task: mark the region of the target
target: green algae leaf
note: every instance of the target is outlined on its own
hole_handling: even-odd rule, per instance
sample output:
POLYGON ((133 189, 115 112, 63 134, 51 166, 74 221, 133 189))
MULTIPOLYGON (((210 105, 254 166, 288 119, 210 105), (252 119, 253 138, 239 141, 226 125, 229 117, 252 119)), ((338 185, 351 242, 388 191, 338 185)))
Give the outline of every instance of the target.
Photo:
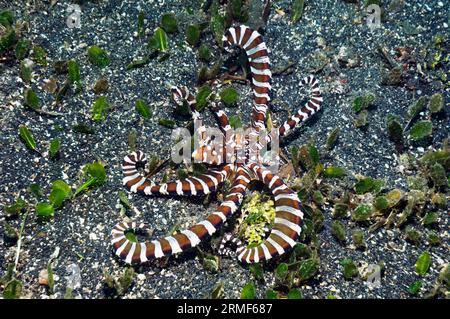
POLYGON ((8 50, 13 46, 17 39, 16 36, 15 30, 12 28, 8 28, 6 33, 2 36, 0 38, 0 54, 1 54, 8 50))
POLYGON ((329 134, 327 138, 326 143, 327 149, 331 150, 335 144, 339 136, 340 130, 340 128, 334 128, 329 134))
POLYGON ((352 233, 352 239, 355 246, 355 247, 359 248, 363 248, 367 246, 366 245, 364 238, 364 234, 363 231, 359 229, 355 229, 352 233))
POLYGON ((200 39, 201 32, 200 27, 198 24, 192 24, 194 25, 189 25, 186 30, 186 39, 188 43, 192 46, 196 46, 199 43, 200 39))
POLYGON ((175 121, 168 119, 159 119, 158 124, 168 128, 174 128, 176 124, 175 121))
POLYGON ((80 193, 92 187, 97 187, 103 185, 106 181, 107 177, 106 176, 106 172, 104 166, 101 162, 97 161, 94 162, 86 165, 84 169, 85 173, 90 177, 79 187, 77 189, 74 196, 76 196, 80 193))
POLYGON ((101 96, 96 99, 92 107, 92 120, 97 122, 102 121, 105 119, 105 114, 104 116, 105 111, 109 108, 109 104, 107 99, 105 96, 101 96))
POLYGON ((214 287, 212 291, 211 292, 211 299, 222 299, 224 296, 224 283, 223 281, 219 281, 214 287))
POLYGON ((52 267, 51 262, 49 262, 47 267, 48 281, 48 287, 50 294, 52 294, 54 290, 54 286, 55 282, 54 279, 54 275, 52 267))
POLYGON ((420 290, 422 286, 422 282, 420 281, 416 281, 410 285, 407 290, 412 296, 417 295, 420 290))
POLYGON ((27 204, 26 203, 23 199, 19 198, 17 198, 14 204, 7 206, 4 207, 4 210, 7 216, 15 216, 17 215, 25 209, 27 204))
POLYGON ((54 215, 54 209, 53 205, 49 203, 41 202, 42 203, 38 203, 35 207, 36 212, 39 217, 44 218, 53 217, 54 215))
POLYGON ((388 115, 386 119, 387 126, 389 137, 391 141, 397 144, 401 143, 403 139, 403 128, 401 124, 400 123, 400 118, 396 116, 392 115, 388 115))
POLYGON ((199 48, 198 52, 199 58, 200 59, 207 62, 211 60, 211 52, 210 48, 206 44, 202 44, 199 48))
POLYGON ((153 36, 149 41, 148 45, 150 49, 157 50, 164 52, 168 50, 168 44, 167 35, 165 31, 161 28, 158 27, 155 31, 153 36))
POLYGON ((288 293, 287 298, 290 299, 303 299, 303 296, 300 290, 295 288, 291 289, 288 293))
POLYGON ((49 196, 49 200, 52 205, 56 208, 60 207, 65 200, 71 197, 72 193, 72 191, 69 185, 63 180, 57 180, 52 183, 52 190, 49 196))
POLYGON ((145 13, 142 9, 139 13, 137 20, 137 29, 138 37, 141 38, 144 36, 144 25, 145 13))
POLYGON ((324 169, 322 173, 324 177, 329 178, 340 178, 346 175, 346 170, 340 167, 333 166, 329 166, 324 169))
POLYGON ((423 276, 427 273, 431 263, 431 259, 430 254, 426 251, 422 253, 417 260, 415 266, 416 271, 419 275, 423 276))
POLYGON ((21 125, 19 128, 19 135, 22 140, 28 149, 35 151, 36 151, 37 147, 36 141, 35 140, 32 134, 28 128, 24 125, 21 125))
POLYGON ((14 22, 14 15, 11 11, 7 10, 2 10, 4 11, 0 12, 0 24, 4 26, 6 28, 12 26, 14 22))
POLYGON ((334 237, 341 243, 345 242, 346 238, 346 232, 343 224, 339 221, 334 221, 331 226, 331 232, 334 237))
POLYGON ((254 283, 248 282, 243 288, 241 292, 240 298, 243 299, 255 299, 255 288, 253 284, 254 283))
POLYGON ((272 289, 268 289, 266 292, 266 299, 277 299, 278 297, 278 293, 272 289))
POLYGON ((149 107, 145 102, 144 100, 140 99, 139 98, 136 102, 136 110, 144 119, 148 119, 152 117, 152 112, 149 107))
POLYGON ((288 273, 288 265, 285 263, 280 263, 277 267, 275 271, 275 276, 278 280, 283 281, 286 277, 288 273))
POLYGON ((225 26, 226 22, 225 19, 219 12, 217 3, 214 3, 211 13, 210 28, 216 42, 219 47, 222 47, 223 43, 222 42, 222 37, 225 31, 225 26))
POLYGON ((13 279, 7 283, 4 289, 3 294, 4 299, 19 299, 21 295, 23 287, 22 282, 14 278, 15 279, 13 279))
MULTIPOLYGON (((74 83, 76 86, 78 91, 80 91, 82 87, 80 69, 78 64, 75 60, 71 60, 67 62, 68 78, 68 79, 70 83, 74 83)), ((64 94, 64 87, 60 89, 61 94, 64 94)))
POLYGON ((110 60, 106 52, 98 46, 94 45, 90 47, 89 48, 87 52, 89 61, 93 64, 101 68, 103 68, 109 65, 110 61, 110 60))
POLYGON ((369 204, 360 204, 352 213, 352 218, 353 220, 358 222, 367 221, 370 217, 372 214, 373 210, 371 205, 369 204))
POLYGON ((196 109, 200 111, 201 110, 206 106, 210 96, 212 92, 210 87, 207 85, 203 85, 199 90, 196 96, 197 105, 196 103, 196 109))
POLYGON ((256 280, 263 280, 264 278, 263 269, 261 264, 259 263, 255 263, 257 264, 251 264, 249 267, 250 271, 256 280))
POLYGON ((55 158, 58 153, 59 153, 60 147, 61 144, 59 139, 55 138, 50 142, 49 153, 51 158, 55 158))
POLYGON ((421 121, 417 123, 411 128, 410 135, 413 141, 419 141, 424 139, 432 134, 433 126, 433 125, 431 121, 421 121))
POLYGON ((74 132, 86 134, 94 134, 95 132, 94 128, 86 124, 82 123, 76 123, 72 128, 74 132))
POLYGON ((293 0, 292 7, 292 22, 295 23, 302 17, 304 10, 304 0, 293 0))
POLYGON ((236 103, 238 99, 238 95, 237 91, 233 88, 226 88, 220 92, 220 97, 223 102, 228 106, 232 105, 236 103))
POLYGON ((444 102, 442 94, 436 93, 437 94, 433 94, 430 99, 428 105, 428 109, 429 109, 431 113, 439 113, 443 108, 444 102))
POLYGON ((236 129, 242 127, 242 124, 241 119, 238 115, 234 115, 229 118, 229 120, 230 126, 234 129, 236 129))
POLYGON ((28 107, 35 110, 41 108, 41 103, 39 98, 35 92, 31 89, 27 89, 25 92, 24 96, 25 102, 24 104, 28 107))
POLYGON ((37 45, 32 48, 33 53, 33 59, 39 64, 45 66, 48 64, 47 59, 47 54, 44 49, 40 46, 37 45))
POLYGON ((359 195, 361 195, 368 192, 379 193, 383 187, 384 183, 382 180, 378 180, 374 179, 371 177, 367 177, 360 179, 354 186, 355 192, 359 195))
POLYGON ((351 259, 347 258, 340 262, 341 266, 343 266, 343 274, 345 279, 350 279, 356 276, 358 272, 358 270, 355 264, 351 259))
POLYGON ((373 205, 378 211, 382 211, 387 209, 389 207, 389 203, 388 199, 384 196, 379 196, 375 198, 373 205))
POLYGON ((427 104, 427 97, 423 96, 422 96, 412 104, 410 106, 407 111, 407 120, 411 121, 418 116, 420 112, 424 110, 427 104))
POLYGON ((435 224, 437 222, 439 215, 437 212, 428 212, 423 219, 422 222, 423 225, 428 225, 435 224))
POLYGON ((301 281, 305 281, 313 277, 317 272, 319 268, 319 260, 316 258, 311 258, 300 262, 299 268, 298 270, 298 274, 301 281))
POLYGON ((29 186, 29 191, 38 199, 43 197, 43 193, 42 189, 40 185, 36 183, 34 183, 29 186))
POLYGON ((29 83, 31 82, 32 74, 32 69, 31 65, 27 62, 23 61, 21 61, 20 66, 20 76, 24 82, 29 83))
POLYGON ((161 27, 168 33, 172 33, 176 32, 178 28, 176 19, 175 14, 171 13, 165 13, 167 14, 163 14, 161 18, 161 27))
POLYGON ((18 60, 22 60, 27 57, 31 47, 31 41, 27 39, 19 39, 16 45, 15 52, 16 57, 18 60))

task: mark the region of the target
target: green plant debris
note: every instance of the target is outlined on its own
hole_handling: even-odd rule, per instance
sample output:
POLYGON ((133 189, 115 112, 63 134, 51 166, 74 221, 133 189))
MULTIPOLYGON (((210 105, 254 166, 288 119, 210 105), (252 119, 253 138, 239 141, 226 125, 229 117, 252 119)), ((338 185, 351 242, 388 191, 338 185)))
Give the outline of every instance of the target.
POLYGON ((148 119, 152 117, 152 112, 149 107, 144 100, 140 99, 139 98, 136 102, 135 106, 136 110, 144 119, 148 119))
POLYGON ((196 24, 191 24, 193 25, 189 25, 186 30, 186 39, 188 43, 192 46, 197 46, 200 40, 201 31, 200 26, 196 24))
POLYGON ((367 221, 371 217, 373 210, 373 209, 372 205, 368 204, 360 204, 352 213, 352 220, 359 222, 367 221))
POLYGON ((44 195, 42 189, 40 185, 36 183, 34 183, 30 185, 29 188, 30 193, 31 193, 38 199, 42 198, 44 195))
POLYGON ((24 60, 26 61, 21 61, 20 66, 20 76, 23 81, 27 83, 30 83, 32 78, 32 62, 29 60, 24 60))
POLYGON ((330 167, 326 167, 322 172, 322 175, 327 178, 340 178, 344 177, 347 173, 346 174, 346 170, 340 167, 332 166, 328 166, 330 167))
POLYGON ((40 46, 37 45, 33 47, 32 52, 32 56, 35 62, 41 65, 45 66, 48 64, 47 59, 47 54, 44 49, 40 46))
POLYGON ((403 128, 400 121, 399 117, 391 115, 388 115, 386 120, 387 124, 387 127, 390 140, 397 145, 401 144, 403 140, 403 128))
POLYGON ((4 207, 4 211, 6 214, 6 215, 10 217, 19 215, 22 211, 26 208, 27 204, 24 199, 18 198, 17 198, 14 203, 14 204, 7 206, 4 207))
POLYGON ((439 216, 440 215, 436 212, 428 212, 424 217, 422 220, 422 224, 425 225, 432 225, 437 223, 439 216))
POLYGON ((278 293, 272 289, 268 289, 266 292, 266 299, 278 299, 278 293))
POLYGON ((357 182, 354 187, 356 193, 360 195, 366 193, 370 192, 376 194, 380 192, 384 185, 384 181, 380 180, 374 179, 371 177, 364 177, 357 181, 357 182))
POLYGON ((420 281, 416 281, 410 285, 407 290, 410 294, 414 296, 418 294, 418 293, 422 287, 422 282, 420 281))
POLYGON ((170 128, 174 128, 176 124, 175 121, 168 119, 159 119, 158 124, 165 127, 170 128))
POLYGON ((397 189, 394 189, 392 190, 386 194, 386 199, 388 200, 388 204, 390 208, 391 208, 397 205, 403 197, 403 194, 401 190, 397 189))
POLYGON ((35 209, 38 217, 45 218, 53 217, 54 215, 54 208, 52 204, 44 202, 41 202, 36 205, 35 209))
POLYGON ((366 247, 366 243, 364 239, 364 234, 362 230, 360 229, 354 229, 352 232, 352 239, 354 244, 357 249, 363 249, 366 247))
POLYGON ((211 299, 222 299, 224 296, 224 283, 223 281, 219 281, 213 288, 211 292, 211 299))
POLYGON ((362 110, 357 116, 354 120, 354 125, 358 128, 360 128, 366 126, 368 122, 368 111, 366 110, 362 110))
POLYGON ((10 245, 14 245, 18 241, 19 235, 17 230, 11 226, 6 222, 4 222, 2 223, 3 227, 3 237, 6 244, 10 245))
POLYGON ((280 263, 277 267, 275 271, 275 278, 281 282, 285 279, 288 273, 288 265, 285 263, 280 263))
POLYGON ((389 203, 388 199, 384 196, 380 196, 376 197, 373 203, 374 208, 379 211, 383 211, 389 208, 389 203))
POLYGON ((149 49, 154 50, 165 52, 168 50, 168 44, 167 35, 165 31, 161 28, 157 28, 154 33, 152 38, 149 41, 148 45, 149 49))
POLYGON ((334 218, 343 218, 347 216, 347 212, 349 211, 349 205, 344 203, 336 203, 333 208, 333 210, 332 214, 334 218))
POLYGON ((432 135, 433 125, 431 121, 420 121, 414 125, 411 129, 410 134, 412 140, 416 141, 420 141, 432 135))
POLYGON ((291 289, 288 293, 287 297, 289 298, 287 299, 303 299, 303 296, 300 290, 295 288, 291 289))
POLYGON ((4 10, 0 12, 0 24, 4 26, 5 28, 10 27, 13 25, 14 21, 15 20, 14 15, 11 11, 8 10, 4 10))
POLYGON ((430 231, 427 238, 429 245, 433 246, 437 246, 441 244, 441 240, 439 236, 436 232, 432 231, 430 231))
POLYGON ((427 97, 423 96, 421 97, 413 103, 410 106, 407 111, 407 119, 408 121, 412 121, 414 119, 418 116, 420 112, 424 110, 427 104, 427 97))
POLYGON ((201 110, 206 106, 209 100, 209 98, 212 92, 210 87, 208 85, 204 85, 199 89, 197 94, 196 95, 196 99, 197 103, 196 105, 196 109, 200 111, 201 110))
POLYGON ((106 272, 106 269, 104 272, 104 279, 105 283, 109 289, 113 290, 119 296, 121 296, 126 293, 132 284, 134 280, 134 278, 135 272, 133 268, 129 267, 127 267, 124 271, 124 273, 118 278, 114 278, 106 272))
POLYGON ((145 33, 144 27, 145 13, 143 10, 141 10, 138 15, 137 22, 137 33, 139 38, 143 38, 145 33))
POLYGON ((76 123, 72 128, 74 132, 86 134, 93 134, 95 133, 95 129, 92 127, 84 123, 76 123))
POLYGON ((18 60, 22 60, 26 58, 28 55, 31 48, 31 41, 27 39, 19 39, 16 45, 15 51, 15 55, 18 60))
POLYGON ((210 28, 216 42, 219 47, 222 47, 223 43, 222 42, 222 37, 225 31, 225 18, 219 12, 219 6, 217 1, 214 1, 213 5, 211 7, 211 11, 210 28))
POLYGON ((78 64, 75 60, 71 60, 67 62, 68 76, 69 82, 75 84, 77 88, 80 92, 82 88, 81 77, 80 69, 78 64))
POLYGON ((238 115, 234 115, 229 118, 229 120, 230 126, 234 129, 241 128, 242 126, 241 118, 238 115))
POLYGON ((63 180, 55 180, 52 184, 52 190, 49 196, 49 200, 53 207, 57 208, 61 206, 64 201, 71 197, 72 193, 72 191, 69 185, 63 180))
POLYGON ((434 206, 438 208, 445 209, 447 206, 447 199, 445 195, 441 193, 436 193, 432 195, 431 201, 434 206))
POLYGON ((435 164, 431 166, 430 172, 430 176, 432 180, 435 187, 437 188, 448 185, 445 168, 440 164, 439 163, 435 163, 435 164))
POLYGON ((437 93, 432 95, 428 103, 428 109, 429 109, 431 113, 439 113, 443 108, 444 102, 442 94, 437 93))
POLYGON ((235 104, 238 100, 238 95, 237 91, 233 88, 225 88, 227 89, 223 89, 220 93, 220 97, 223 102, 228 106, 235 104))
POLYGON ((98 46, 94 45, 90 47, 89 48, 87 52, 89 61, 94 65, 99 66, 97 67, 103 68, 109 65, 110 61, 110 60, 106 52, 98 46))
POLYGON ((98 122, 105 120, 106 117, 105 112, 109 109, 109 105, 108 100, 105 96, 99 96, 94 102, 91 113, 92 113, 92 117, 91 115, 93 121, 98 122))
POLYGON ((1 36, 0 39, 0 54, 2 54, 7 51, 11 48, 13 47, 17 40, 16 33, 14 29, 12 28, 7 28, 7 29, 6 33, 1 36))
POLYGON ((54 276, 51 262, 49 262, 47 268, 48 282, 47 287, 48 285, 48 290, 50 294, 53 294, 55 282, 54 281, 54 276))
POLYGON ((371 93, 368 93, 370 94, 359 96, 358 96, 354 99, 352 104, 352 108, 355 113, 357 113, 363 110, 365 110, 375 102, 375 95, 371 93))
POLYGON ((93 87, 93 92, 97 94, 103 93, 107 91, 109 87, 109 83, 107 79, 103 78, 102 78, 97 81, 96 82, 93 87))
POLYGON ((166 13, 161 16, 161 27, 168 33, 173 33, 177 31, 178 30, 177 21, 174 13, 166 13))
POLYGON ((90 188, 94 187, 98 187, 102 185, 106 182, 107 177, 106 176, 106 172, 103 163, 97 161, 93 162, 93 163, 85 165, 83 171, 89 178, 79 187, 77 189, 74 196, 76 196, 82 192, 90 188))
POLYGON ((303 14, 304 10, 304 0, 293 0, 292 5, 292 10, 291 8, 292 15, 291 20, 294 24, 295 23, 300 20, 303 14))
POLYGON ((240 298, 243 299, 255 299, 255 288, 253 284, 254 283, 248 282, 243 288, 241 292, 240 298))
POLYGON ((60 146, 61 144, 59 139, 56 138, 51 140, 49 148, 49 154, 51 158, 55 158, 58 154, 60 150, 60 146))
POLYGON ((318 259, 313 257, 299 262, 298 275, 300 281, 305 281, 315 276, 319 269, 320 263, 318 259))
POLYGON ((427 273, 429 268, 431 264, 431 259, 430 254, 426 251, 419 256, 419 257, 416 262, 415 267, 416 272, 420 275, 423 276, 427 273))
POLYGON ((343 275, 345 279, 351 279, 357 275, 358 271, 358 270, 355 264, 351 259, 347 258, 343 260, 340 263, 343 268, 343 275))
POLYGON ((417 245, 419 243, 422 236, 421 232, 418 231, 418 230, 411 226, 407 226, 405 230, 405 239, 410 242, 417 245))
POLYGON ((18 299, 21 297, 23 286, 22 282, 14 278, 7 283, 3 291, 3 298, 6 299, 18 299))
POLYGON ((346 240, 346 232, 343 224, 339 221, 333 221, 332 225, 331 226, 331 232, 334 237, 341 243, 344 243, 346 240))
POLYGON ((211 50, 209 46, 205 44, 202 44, 199 48, 198 53, 200 61, 201 60, 208 62, 210 61, 212 57, 211 50))
POLYGON ((334 128, 329 134, 327 138, 326 143, 327 149, 331 150, 334 146, 335 145, 337 140, 339 136, 340 130, 340 128, 334 128))
POLYGON ((213 255, 207 254, 205 254, 205 255, 202 259, 203 268, 207 271, 213 273, 217 273, 219 270, 219 257, 213 255))
POLYGON ((35 110, 41 108, 41 103, 39 98, 35 92, 31 89, 27 89, 25 92, 24 97, 25 102, 24 104, 28 107, 35 110))
POLYGON ((28 128, 24 125, 21 125, 19 128, 19 135, 21 139, 29 150, 37 151, 37 145, 35 140, 32 134, 28 128))
POLYGON ((256 280, 263 281, 264 279, 264 272, 261 263, 257 263, 249 265, 249 269, 255 279, 256 280))

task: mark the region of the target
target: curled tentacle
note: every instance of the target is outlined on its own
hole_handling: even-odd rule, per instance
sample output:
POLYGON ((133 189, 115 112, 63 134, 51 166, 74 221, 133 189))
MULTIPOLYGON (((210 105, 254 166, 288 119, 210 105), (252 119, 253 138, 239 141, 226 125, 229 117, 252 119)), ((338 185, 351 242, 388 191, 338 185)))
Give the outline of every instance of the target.
POLYGON ((176 254, 199 244, 206 236, 214 234, 221 225, 237 210, 243 199, 247 186, 250 181, 250 173, 245 167, 239 167, 235 178, 228 194, 215 212, 211 213, 206 219, 188 229, 182 231, 172 236, 169 236, 156 240, 140 242, 133 242, 126 237, 126 232, 131 231, 135 232, 143 228, 143 224, 139 225, 135 223, 119 223, 115 225, 111 233, 112 237, 111 241, 114 248, 115 254, 128 263, 133 264, 146 262, 149 260, 171 255, 176 254))

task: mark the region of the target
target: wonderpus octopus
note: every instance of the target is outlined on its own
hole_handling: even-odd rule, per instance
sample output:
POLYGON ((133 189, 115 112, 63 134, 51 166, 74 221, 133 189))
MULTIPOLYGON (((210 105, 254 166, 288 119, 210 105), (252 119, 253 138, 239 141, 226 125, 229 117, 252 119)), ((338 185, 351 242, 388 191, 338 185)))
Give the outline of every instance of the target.
MULTIPOLYGON (((206 195, 217 190, 224 181, 229 180, 231 186, 217 209, 203 220, 188 229, 160 239, 140 242, 128 239, 126 233, 130 231, 136 232, 145 228, 143 224, 121 222, 115 225, 112 231, 112 243, 116 254, 127 263, 143 263, 150 260, 179 253, 196 246, 204 239, 214 234, 238 209, 242 202, 251 181, 257 180, 263 183, 273 195, 275 204, 275 218, 269 235, 257 246, 248 247, 239 244, 236 250, 237 259, 243 263, 258 263, 281 255, 294 246, 300 233, 303 216, 297 194, 287 186, 281 178, 269 170, 262 157, 254 151, 236 152, 240 145, 251 146, 249 140, 261 134, 266 128, 266 115, 271 87, 270 82, 272 76, 267 48, 260 34, 246 26, 230 27, 223 37, 224 48, 230 52, 238 47, 246 51, 252 77, 253 105, 250 133, 245 135, 233 133, 228 117, 220 107, 220 103, 211 103, 211 111, 215 114, 225 142, 226 150, 222 152, 210 152, 211 148, 207 141, 203 143, 192 153, 192 157, 205 163, 209 168, 205 173, 197 177, 191 177, 157 185, 141 172, 147 162, 145 154, 141 151, 136 151, 126 156, 123 161, 123 183, 130 192, 148 195, 194 196, 206 195)), ((322 99, 318 81, 311 75, 301 81, 300 85, 308 87, 311 95, 306 104, 277 129, 278 136, 282 137, 320 110, 322 99)), ((170 87, 175 102, 180 105, 186 103, 190 106, 194 120, 201 120, 200 114, 196 110, 196 100, 186 87, 170 87)), ((256 145, 258 151, 261 147, 259 141, 256 145)), ((269 135, 265 140, 270 141, 269 135)))

